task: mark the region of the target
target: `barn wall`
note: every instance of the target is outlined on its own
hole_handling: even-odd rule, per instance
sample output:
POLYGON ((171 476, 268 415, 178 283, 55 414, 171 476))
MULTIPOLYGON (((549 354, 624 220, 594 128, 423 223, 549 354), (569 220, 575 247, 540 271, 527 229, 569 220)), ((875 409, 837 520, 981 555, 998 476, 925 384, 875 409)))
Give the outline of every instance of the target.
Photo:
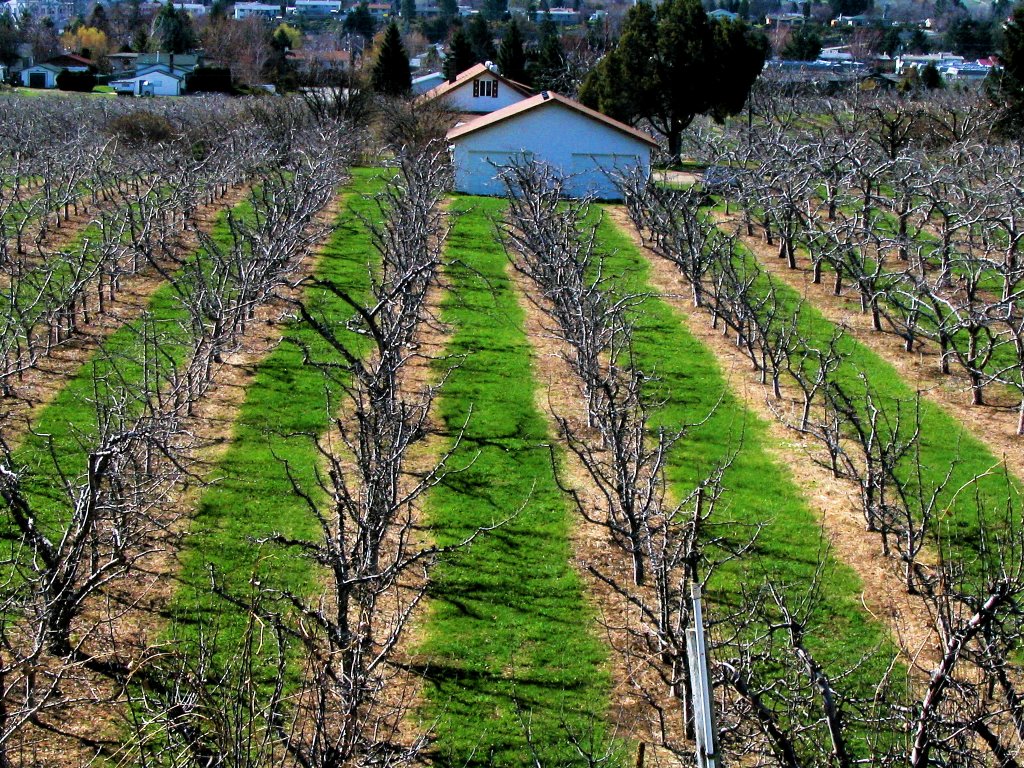
POLYGON ((443 98, 445 105, 454 111, 461 112, 489 113, 522 101, 527 97, 513 89, 505 83, 499 81, 498 97, 483 96, 473 97, 473 81, 496 80, 492 75, 482 74, 447 92, 443 98))
POLYGON ((591 193, 606 199, 619 199, 619 192, 604 170, 640 167, 645 175, 650 172, 650 147, 643 142, 557 103, 538 108, 454 140, 455 186, 458 191, 483 195, 502 195, 505 190, 497 175, 500 167, 518 159, 536 159, 559 169, 563 176, 571 176, 566 186, 571 195, 581 196, 591 193))

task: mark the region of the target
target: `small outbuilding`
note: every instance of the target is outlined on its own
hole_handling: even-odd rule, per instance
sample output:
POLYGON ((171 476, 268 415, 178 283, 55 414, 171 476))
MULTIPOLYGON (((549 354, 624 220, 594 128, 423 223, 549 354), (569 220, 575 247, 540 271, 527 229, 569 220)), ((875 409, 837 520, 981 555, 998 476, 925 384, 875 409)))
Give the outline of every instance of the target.
POLYGON ((532 93, 530 89, 501 75, 493 63, 487 62, 475 66, 458 74, 455 80, 448 80, 428 91, 420 97, 420 103, 438 102, 454 112, 466 114, 488 114, 520 102, 530 97, 532 93))
POLYGON ((616 172, 627 173, 639 170, 645 177, 650 174, 651 153, 659 146, 650 136, 554 92, 543 92, 534 96, 451 129, 446 136, 452 147, 455 170, 455 188, 460 192, 483 195, 499 195, 505 192, 500 176, 501 168, 517 162, 539 161, 555 169, 566 179, 565 189, 572 195, 581 196, 592 194, 599 198, 613 200, 621 197, 613 178, 616 172))
POLYGON ((56 78, 63 71, 62 67, 57 66, 46 63, 39 64, 23 69, 20 73, 21 85, 31 88, 42 89, 52 89, 57 87, 56 78))

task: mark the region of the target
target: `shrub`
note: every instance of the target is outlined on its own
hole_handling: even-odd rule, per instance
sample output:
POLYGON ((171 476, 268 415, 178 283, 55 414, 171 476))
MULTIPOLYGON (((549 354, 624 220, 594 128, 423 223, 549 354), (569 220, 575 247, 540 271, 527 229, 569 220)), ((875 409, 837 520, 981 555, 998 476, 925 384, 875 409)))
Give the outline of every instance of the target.
POLYGON ((235 89, 232 83, 230 69, 223 67, 198 67, 186 77, 186 90, 190 93, 197 93, 201 92, 235 94, 235 89))
POLYGON ((96 84, 96 76, 91 72, 78 72, 67 70, 63 70, 57 75, 56 82, 57 88, 62 91, 81 92, 91 92, 96 84))
POLYGON ((145 110, 137 110, 117 117, 108 124, 107 132, 124 143, 135 146, 168 142, 179 134, 165 117, 145 110))

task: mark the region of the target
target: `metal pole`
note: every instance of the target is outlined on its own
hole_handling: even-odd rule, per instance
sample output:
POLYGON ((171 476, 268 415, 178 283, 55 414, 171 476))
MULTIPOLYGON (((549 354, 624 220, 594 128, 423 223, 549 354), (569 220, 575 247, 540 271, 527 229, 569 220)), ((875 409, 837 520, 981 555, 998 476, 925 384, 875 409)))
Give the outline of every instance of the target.
POLYGON ((697 764, 698 768, 718 768, 722 765, 718 752, 717 731, 714 714, 714 704, 711 691, 709 663, 703 621, 700 585, 692 584, 693 627, 687 630, 687 641, 690 668, 697 764))

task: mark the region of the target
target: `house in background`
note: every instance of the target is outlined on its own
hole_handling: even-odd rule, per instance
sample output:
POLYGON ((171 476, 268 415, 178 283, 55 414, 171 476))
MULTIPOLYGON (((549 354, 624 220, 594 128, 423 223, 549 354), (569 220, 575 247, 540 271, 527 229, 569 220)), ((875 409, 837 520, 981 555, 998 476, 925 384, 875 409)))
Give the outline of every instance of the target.
POLYGON ((96 65, 90 59, 74 54, 61 54, 44 62, 21 69, 18 73, 18 80, 22 86, 40 89, 52 89, 57 87, 57 78, 62 71, 83 72, 96 71, 96 65))
POLYGON ((543 92, 451 129, 446 135, 453 151, 456 190, 470 194, 499 195, 505 192, 500 176, 501 168, 516 162, 537 161, 552 167, 566 180, 565 190, 575 196, 593 195, 603 199, 621 199, 613 177, 614 173, 650 173, 651 154, 659 146, 650 136, 554 92, 543 92))
POLYGON ((38 89, 52 89, 57 87, 56 78, 63 70, 63 68, 47 63, 32 65, 20 71, 20 81, 22 86, 38 89))
POLYGON ((133 76, 110 81, 110 85, 117 94, 122 95, 145 96, 181 96, 185 90, 185 75, 171 72, 158 68, 152 68, 144 73, 137 73, 133 76))
POLYGON ((299 49, 288 52, 287 58, 294 66, 297 72, 305 76, 336 74, 349 70, 351 66, 351 52, 344 50, 321 50, 299 49))
POLYGON ((456 112, 475 115, 491 113, 522 101, 531 95, 531 91, 525 86, 502 76, 492 62, 478 64, 457 75, 455 80, 446 81, 425 93, 420 99, 420 103, 425 104, 435 101, 456 112))
POLYGON ((121 72, 118 77, 109 83, 116 93, 120 95, 149 96, 181 96, 185 92, 187 76, 201 65, 201 56, 194 54, 172 54, 161 52, 137 54, 135 68, 129 72, 121 72))
POLYGON ((65 70, 76 72, 98 71, 98 67, 92 60, 76 54, 66 53, 48 59, 45 63, 51 65, 59 67, 65 70))
POLYGON ((412 79, 412 94, 417 96, 428 92, 446 82, 446 78, 442 72, 433 72, 412 79))
POLYGON ((107 59, 113 74, 129 73, 134 71, 136 66, 136 62, 140 54, 135 52, 121 52, 123 53, 108 54, 107 59))
POLYGON ((254 2, 243 2, 234 4, 234 9, 233 16, 235 20, 240 20, 254 16, 272 20, 282 15, 282 6, 279 4, 273 4, 254 2))

